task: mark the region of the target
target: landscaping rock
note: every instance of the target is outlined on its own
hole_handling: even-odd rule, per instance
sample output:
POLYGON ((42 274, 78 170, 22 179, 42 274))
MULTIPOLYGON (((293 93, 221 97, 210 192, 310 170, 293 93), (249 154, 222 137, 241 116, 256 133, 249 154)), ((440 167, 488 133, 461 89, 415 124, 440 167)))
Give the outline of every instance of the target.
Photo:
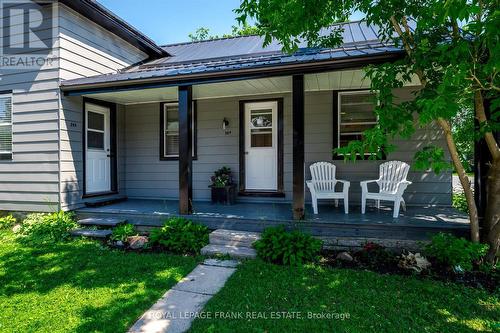
POLYGON ((143 247, 147 244, 149 240, 147 236, 130 236, 132 237, 128 237, 127 240, 131 249, 136 249, 134 250, 145 248, 143 247))
POLYGON ((336 259, 343 261, 353 262, 353 257, 347 252, 340 252, 336 257, 336 259))

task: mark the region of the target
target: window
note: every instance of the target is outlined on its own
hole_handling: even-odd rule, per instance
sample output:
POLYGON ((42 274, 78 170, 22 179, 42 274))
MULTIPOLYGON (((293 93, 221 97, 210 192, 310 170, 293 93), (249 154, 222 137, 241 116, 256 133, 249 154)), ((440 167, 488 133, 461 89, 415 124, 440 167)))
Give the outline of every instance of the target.
POLYGON ((362 90, 358 91, 334 92, 334 99, 335 103, 334 108, 334 133, 334 148, 339 148, 347 146, 350 141, 359 140, 363 138, 363 132, 373 127, 377 124, 377 117, 374 111, 376 102, 374 93, 367 90, 362 90))
POLYGON ((5 94, 5 93, 0 95, 0 159, 8 159, 8 160, 12 159, 12 93, 5 94))
MULTIPOLYGON (((161 112, 161 127, 160 158, 163 160, 178 159, 179 153, 179 112, 178 103, 162 103, 161 112)), ((193 158, 196 158, 196 103, 193 102, 192 129, 193 158)))

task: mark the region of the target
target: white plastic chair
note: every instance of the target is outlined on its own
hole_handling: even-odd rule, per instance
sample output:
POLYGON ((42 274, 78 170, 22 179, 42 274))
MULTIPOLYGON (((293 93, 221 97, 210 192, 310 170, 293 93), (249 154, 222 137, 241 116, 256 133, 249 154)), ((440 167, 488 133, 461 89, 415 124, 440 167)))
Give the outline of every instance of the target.
POLYGON ((311 193, 312 199, 312 203, 314 214, 318 214, 318 206, 317 201, 320 199, 335 199, 335 206, 338 207, 338 200, 343 198, 345 214, 348 214, 348 193, 350 185, 349 181, 335 179, 336 168, 334 164, 327 162, 317 162, 309 166, 312 178, 311 180, 305 181, 311 193), (335 186, 338 182, 343 183, 343 192, 335 192, 335 186))
POLYGON ((403 206, 403 210, 406 211, 406 205, 403 196, 404 191, 411 182, 406 180, 410 167, 407 163, 399 161, 389 161, 380 165, 380 177, 376 180, 369 180, 360 182, 362 190, 362 197, 361 201, 362 207, 362 214, 365 214, 366 202, 367 199, 372 199, 376 200, 378 209, 380 209, 380 200, 389 201, 393 201, 394 203, 393 217, 396 218, 399 216, 399 210, 401 205, 403 206), (368 192, 368 183, 377 183, 379 187, 379 192, 368 192))

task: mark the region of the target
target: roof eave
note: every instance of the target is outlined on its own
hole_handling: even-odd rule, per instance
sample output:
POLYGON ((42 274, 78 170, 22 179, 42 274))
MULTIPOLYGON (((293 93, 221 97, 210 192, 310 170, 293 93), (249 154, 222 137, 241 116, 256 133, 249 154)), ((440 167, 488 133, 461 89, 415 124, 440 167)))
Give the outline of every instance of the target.
POLYGON ((404 51, 391 52, 375 55, 367 55, 326 60, 283 65, 263 66, 243 69, 219 71, 180 75, 149 78, 121 80, 99 83, 69 84, 61 83, 61 90, 67 95, 81 95, 108 92, 126 91, 140 89, 207 83, 211 83, 246 79, 299 74, 306 74, 353 68, 359 68, 371 64, 376 64, 399 59, 404 56, 404 51))

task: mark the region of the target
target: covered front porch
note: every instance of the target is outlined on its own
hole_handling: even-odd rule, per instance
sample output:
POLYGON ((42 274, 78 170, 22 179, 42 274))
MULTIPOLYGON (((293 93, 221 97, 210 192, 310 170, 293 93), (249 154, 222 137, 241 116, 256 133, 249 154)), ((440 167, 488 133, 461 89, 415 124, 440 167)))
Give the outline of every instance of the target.
POLYGON ((288 227, 297 227, 316 236, 327 238, 344 238, 410 240, 415 241, 428 239, 430 235, 439 232, 448 232, 467 237, 469 233, 469 223, 467 215, 459 212, 455 208, 430 206, 424 207, 411 207, 398 218, 394 219, 390 208, 383 205, 379 211, 373 204, 368 206, 366 214, 361 214, 359 207, 354 207, 349 214, 344 214, 343 209, 332 205, 320 205, 320 214, 314 215, 310 204, 306 205, 305 219, 300 221, 293 220, 291 209, 291 203, 241 202, 230 206, 214 204, 204 201, 193 202, 195 208, 189 216, 179 213, 179 200, 151 200, 129 199, 124 201, 99 207, 86 207, 76 211, 79 217, 116 217, 123 218, 141 228, 145 229, 162 225, 168 217, 179 216, 185 216, 212 229, 225 229, 260 232, 270 226, 284 225, 288 227))

